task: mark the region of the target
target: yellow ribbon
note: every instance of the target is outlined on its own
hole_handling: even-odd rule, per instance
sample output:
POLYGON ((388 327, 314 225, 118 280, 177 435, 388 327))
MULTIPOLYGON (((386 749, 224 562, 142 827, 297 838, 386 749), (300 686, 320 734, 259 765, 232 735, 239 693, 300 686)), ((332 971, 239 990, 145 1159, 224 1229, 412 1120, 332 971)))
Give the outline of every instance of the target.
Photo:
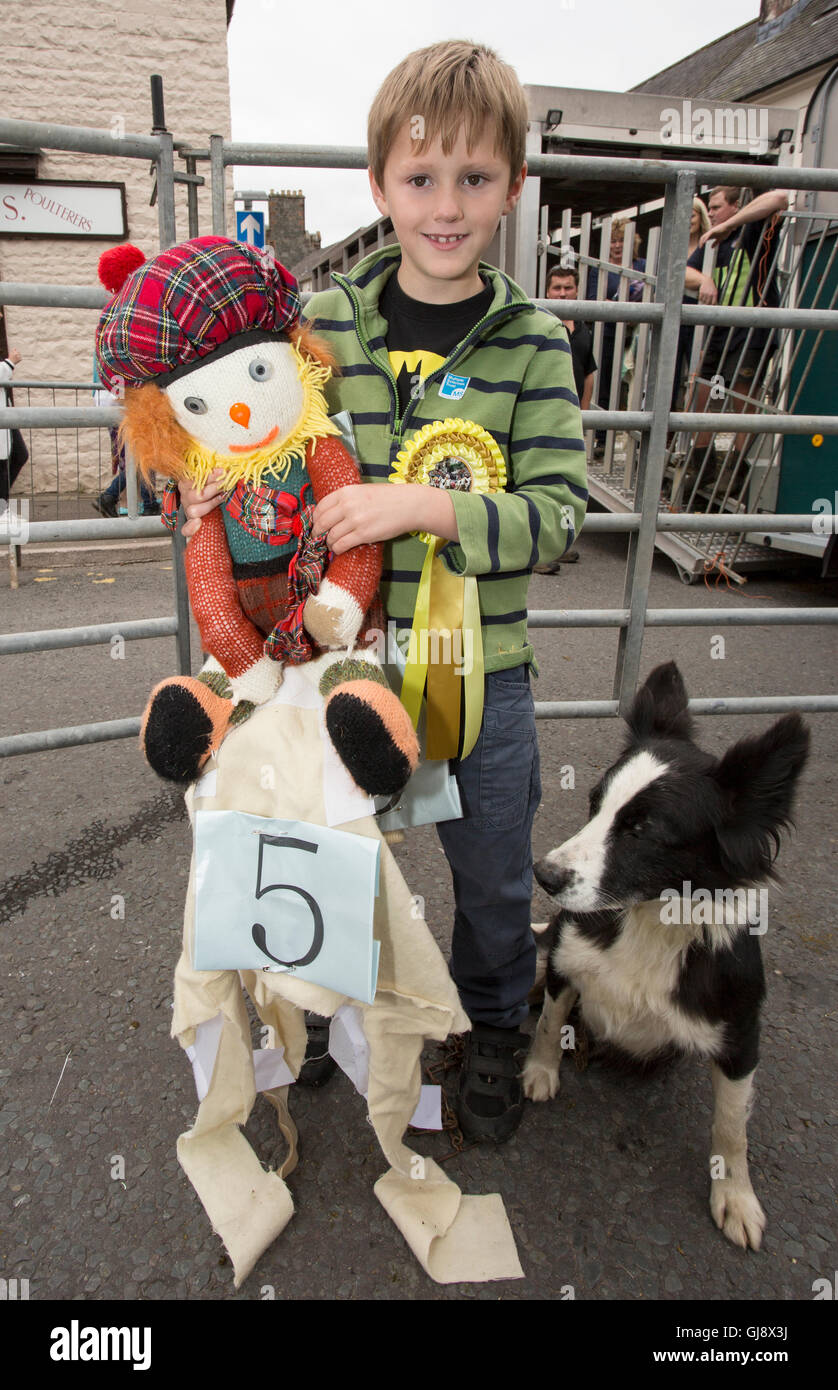
MULTIPOLYGON (((484 665, 478 588, 476 578, 454 575, 437 553, 446 542, 426 533, 419 533, 427 548, 418 588, 401 698, 415 726, 419 718, 423 693, 427 685, 427 758, 434 760, 468 756, 478 738, 482 721, 484 665), (460 723, 464 733, 460 749, 460 723)), ((469 491, 487 493, 503 489, 506 479, 505 461, 496 442, 488 432, 472 422, 451 419, 424 426, 398 455, 389 481, 396 483, 428 483, 462 489, 465 481, 469 491)))
POLYGON ((424 665, 417 658, 421 645, 419 638, 423 631, 427 632, 429 623, 430 601, 431 569, 435 556, 435 541, 428 545, 418 588, 407 661, 400 698, 412 721, 414 728, 418 725, 427 672, 427 660, 424 665))

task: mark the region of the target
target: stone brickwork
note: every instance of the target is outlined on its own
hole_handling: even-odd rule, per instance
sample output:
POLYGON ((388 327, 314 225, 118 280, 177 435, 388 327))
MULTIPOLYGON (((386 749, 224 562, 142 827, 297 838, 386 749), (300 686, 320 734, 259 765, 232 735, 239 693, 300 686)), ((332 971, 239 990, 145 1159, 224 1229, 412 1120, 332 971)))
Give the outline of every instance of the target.
MULTIPOLYGON (((230 108, 227 57, 226 8, 224 0, 191 0, 183 6, 160 0, 27 0, 26 4, 6 5, 3 17, 3 116, 141 134, 151 132, 150 74, 162 75, 166 125, 176 138, 206 149, 211 132, 230 138, 230 108)), ((16 372, 17 380, 90 381, 96 311, 9 306, 5 311, 8 343, 23 355, 16 372)), ((126 184, 127 236, 149 256, 159 249, 157 208, 149 206, 152 184, 148 161, 46 150, 37 164, 39 179, 117 181, 126 184)), ((6 236, 0 215, 0 278, 7 281, 98 285, 97 261, 109 242, 78 237, 32 238, 6 236)), ((57 468, 54 434, 33 431, 34 486, 37 491, 55 491, 57 474, 62 492, 98 490, 100 451, 107 481, 111 478, 107 435, 100 448, 94 432, 60 431, 57 468)), ((176 186, 177 238, 188 237, 185 184, 176 186)), ((199 231, 212 231, 209 183, 199 190, 199 231)), ((52 404, 52 397, 33 392, 31 404, 52 404)), ((28 487, 28 467, 14 490, 18 494, 28 487)), ((227 171, 228 208, 232 207, 232 178, 227 171)), ((26 405, 25 392, 19 392, 15 403, 26 405)), ((208 180, 208 162, 197 166, 208 180)), ((175 170, 186 168, 176 156, 175 170)))
POLYGON ((320 234, 305 231, 305 198, 302 191, 271 192, 268 201, 268 222, 267 241, 273 247, 278 260, 291 269, 313 249, 320 246, 320 234))

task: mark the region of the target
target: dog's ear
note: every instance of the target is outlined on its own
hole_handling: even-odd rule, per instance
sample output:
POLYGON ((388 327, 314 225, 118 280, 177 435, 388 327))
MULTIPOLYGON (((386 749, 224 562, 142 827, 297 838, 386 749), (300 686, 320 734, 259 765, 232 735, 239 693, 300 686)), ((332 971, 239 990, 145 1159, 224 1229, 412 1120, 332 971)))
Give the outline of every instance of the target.
POLYGON ((679 669, 673 661, 655 667, 637 694, 626 720, 629 730, 637 741, 654 736, 689 739, 692 733, 692 721, 687 711, 687 693, 679 669))
POLYGON ((722 795, 722 818, 716 829, 725 866, 738 880, 770 877, 772 864, 780 845, 780 829, 791 824, 791 812, 798 779, 807 760, 810 738, 808 729, 798 714, 792 713, 783 717, 761 735, 740 740, 723 756, 712 773, 722 795))

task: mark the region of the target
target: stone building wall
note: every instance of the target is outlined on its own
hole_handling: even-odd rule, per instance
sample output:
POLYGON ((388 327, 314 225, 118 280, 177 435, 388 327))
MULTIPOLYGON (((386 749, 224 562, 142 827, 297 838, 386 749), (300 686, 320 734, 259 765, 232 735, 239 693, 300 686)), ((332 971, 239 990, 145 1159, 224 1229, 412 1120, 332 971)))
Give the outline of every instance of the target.
MULTIPOLYGON (((180 140, 206 149, 210 133, 230 138, 226 0, 193 0, 181 5, 162 0, 29 0, 3 8, 3 116, 141 134, 151 132, 150 74, 162 75, 167 128, 180 140)), ((90 381, 96 310, 6 307, 7 343, 22 353, 17 380, 90 381)), ((149 205, 152 187, 148 161, 44 150, 38 161, 38 180, 121 181, 126 189, 127 237, 149 255, 159 250, 157 208, 149 205)), ((8 235, 0 207, 0 280, 97 286, 97 261, 110 242, 80 236, 32 238, 8 235)), ((27 469, 14 490, 56 491, 94 491, 111 476, 107 436, 102 447, 95 431, 60 431, 57 438, 52 432, 32 432, 33 473, 27 469), (99 479, 100 455, 104 458, 105 479, 99 479)), ((185 184, 176 186, 177 239, 188 237, 185 184)), ((209 185, 199 190, 199 231, 212 230, 209 185)), ((42 392, 32 394, 31 404, 52 404, 52 399, 42 392)), ((228 209, 231 205, 232 176, 228 169, 228 209)), ((17 392, 16 405, 26 405, 25 392, 17 392)), ((197 167, 208 178, 208 163, 197 167)), ((186 167, 175 157, 175 170, 186 167)))

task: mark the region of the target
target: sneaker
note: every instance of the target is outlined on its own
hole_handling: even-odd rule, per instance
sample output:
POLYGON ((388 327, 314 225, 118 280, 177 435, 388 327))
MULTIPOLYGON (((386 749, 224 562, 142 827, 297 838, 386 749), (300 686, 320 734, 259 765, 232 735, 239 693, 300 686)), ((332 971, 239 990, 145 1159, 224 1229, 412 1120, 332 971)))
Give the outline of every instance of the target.
POLYGON ((336 1063, 328 1051, 329 1039, 329 1019, 306 1011, 305 1020, 308 1040, 304 1060, 296 1083, 306 1087, 320 1087, 328 1081, 336 1069, 336 1063))
POLYGON ((458 1123, 465 1139, 474 1142, 504 1143, 516 1132, 523 1114, 524 1100, 520 1074, 529 1045, 529 1038, 517 1030, 476 1023, 466 1036, 457 1102, 458 1123))
POLYGON ((561 558, 562 563, 575 563, 579 561, 580 557, 578 549, 572 549, 565 552, 561 558))
POLYGON ((92 501, 92 507, 104 517, 114 518, 118 516, 118 510, 116 504, 105 493, 101 493, 97 498, 92 501))
POLYGON ((535 565, 533 573, 544 575, 554 575, 559 573, 561 569, 561 563, 558 559, 553 561, 535 565))

